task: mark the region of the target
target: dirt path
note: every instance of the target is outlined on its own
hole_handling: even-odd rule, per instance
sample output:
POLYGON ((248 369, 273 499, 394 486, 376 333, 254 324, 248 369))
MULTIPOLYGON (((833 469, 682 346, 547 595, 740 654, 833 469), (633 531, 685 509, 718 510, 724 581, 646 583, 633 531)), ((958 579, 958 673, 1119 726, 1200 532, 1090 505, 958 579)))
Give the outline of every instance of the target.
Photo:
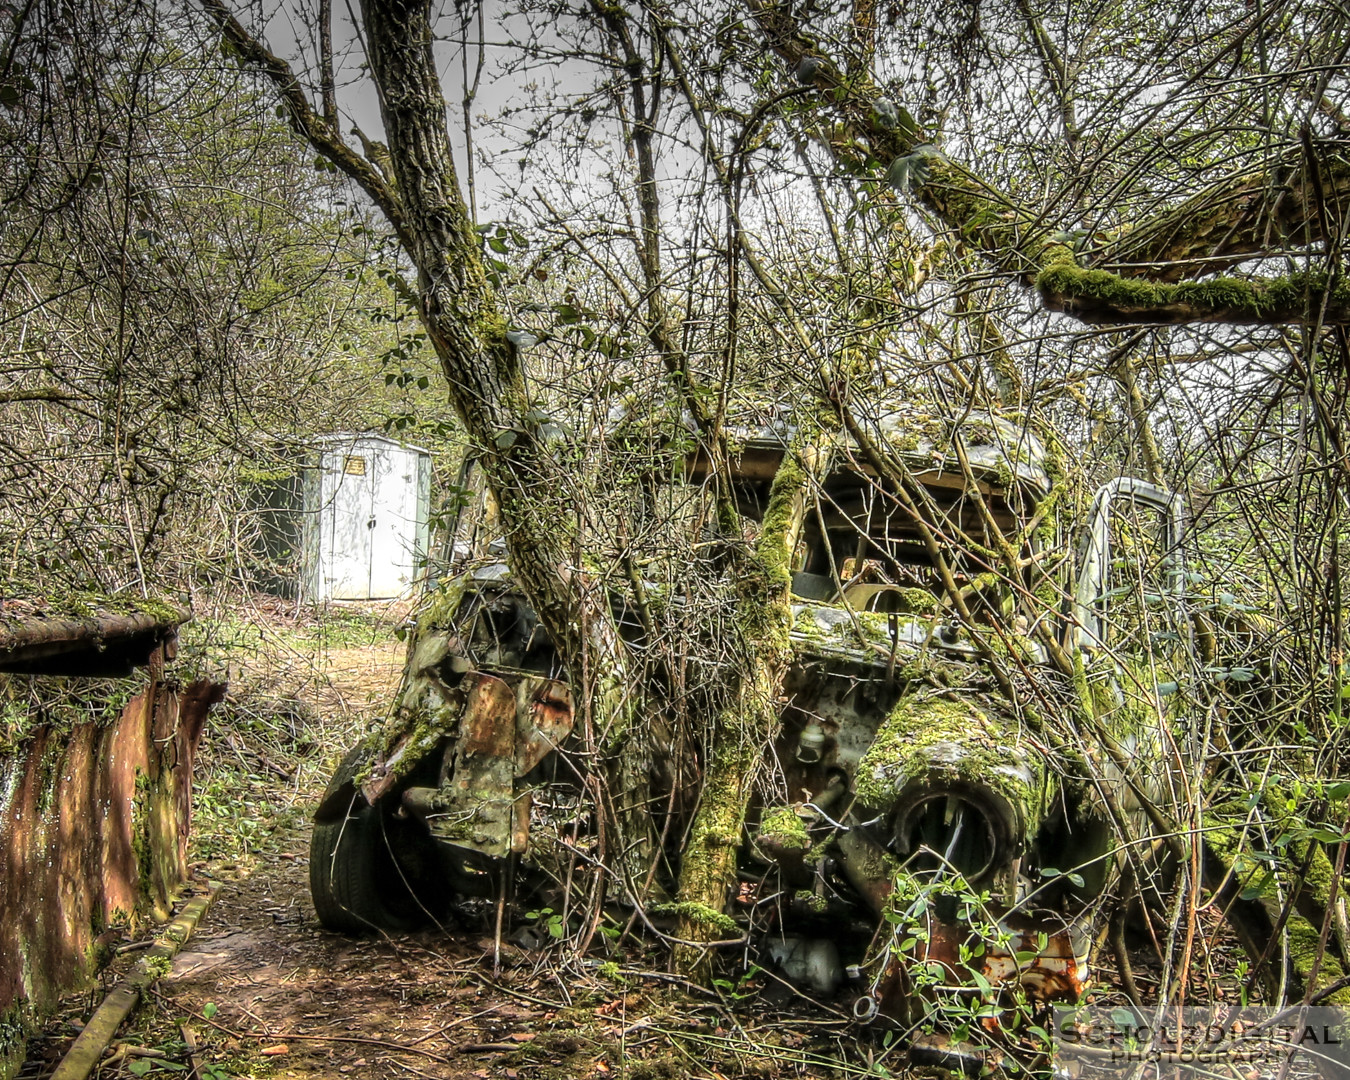
MULTIPOLYGON (((656 984, 654 992, 582 969, 564 975, 554 966, 555 954, 500 943, 500 969, 494 974, 495 940, 468 914, 464 925, 441 932, 385 938, 350 938, 322 930, 308 898, 306 834, 294 832, 276 854, 262 856, 249 876, 225 883, 211 909, 114 1044, 97 1078, 182 1075, 192 1062, 184 1041, 184 1025, 200 1046, 198 1080, 339 1077, 368 1080, 405 1076, 455 1080, 559 1080, 572 1077, 630 1076, 637 1080, 700 1074, 687 1051, 676 1050, 668 1035, 724 1032, 714 1011, 656 984), (629 1044, 634 1028, 647 1031, 638 1043, 629 1044), (138 1057, 141 1046, 160 1057, 138 1057)), ((20 1080, 48 1077, 101 995, 81 995, 49 1027, 47 1036, 35 1043, 20 1080)), ((135 957, 130 953, 104 975, 110 985, 135 957)))
MULTIPOLYGON (((186 1063, 180 1040, 185 1023, 204 1046, 200 1062, 222 1068, 221 1076, 279 1080, 326 1077, 372 1080, 405 1076, 455 1080, 558 1080, 582 1078, 637 1080, 837 1075, 809 1052, 842 1025, 807 1014, 772 987, 739 1019, 712 997, 693 998, 665 984, 657 970, 599 973, 598 962, 562 971, 553 953, 500 944, 501 969, 494 974, 495 943, 483 925, 385 939, 352 939, 321 930, 308 899, 305 835, 295 834, 293 850, 265 858, 248 878, 227 884, 185 949, 178 955, 124 1040, 164 1049, 186 1063)), ((102 1077, 130 1075, 125 1061, 102 1077)), ((205 1067, 200 1080, 217 1080, 205 1067)))
POLYGON ((195 1016, 194 1027, 205 1030, 207 1013, 216 1024, 210 1041, 221 1062, 236 1076, 381 1078, 400 1074, 451 1077, 510 1075, 499 1065, 502 1049, 474 1051, 473 1045, 531 1042, 547 1009, 518 1002, 502 990, 486 988, 481 969, 491 970, 491 954, 462 936, 428 935, 383 940, 346 938, 320 929, 308 899, 306 837, 296 835, 293 852, 268 857, 248 879, 227 884, 196 933, 160 984, 155 1009, 166 1020, 195 1016))

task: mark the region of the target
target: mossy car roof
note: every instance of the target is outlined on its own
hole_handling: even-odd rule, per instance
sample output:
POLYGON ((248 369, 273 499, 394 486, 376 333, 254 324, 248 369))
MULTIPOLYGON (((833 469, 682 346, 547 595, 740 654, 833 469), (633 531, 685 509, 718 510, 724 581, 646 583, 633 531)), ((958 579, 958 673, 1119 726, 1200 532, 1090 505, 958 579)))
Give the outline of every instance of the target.
MULTIPOLYGON (((1053 484, 1046 468, 1047 453, 1044 444, 1024 419, 984 413, 970 413, 959 424, 916 406, 899 406, 878 412, 862 421, 863 430, 907 465, 923 483, 941 486, 958 486, 964 483, 952 437, 959 432, 966 458, 976 479, 995 489, 1009 489, 1015 481, 1036 497, 1049 493, 1053 484)), ((734 454, 731 466, 735 478, 755 482, 771 479, 795 429, 785 420, 773 420, 761 423, 746 422, 728 427, 734 454)), ((693 451, 688 460, 689 479, 702 479, 709 463, 701 450, 693 451)), ((870 473, 870 467, 857 460, 844 464, 844 471, 870 473)), ((840 445, 849 452, 859 449, 851 438, 843 438, 840 445)))

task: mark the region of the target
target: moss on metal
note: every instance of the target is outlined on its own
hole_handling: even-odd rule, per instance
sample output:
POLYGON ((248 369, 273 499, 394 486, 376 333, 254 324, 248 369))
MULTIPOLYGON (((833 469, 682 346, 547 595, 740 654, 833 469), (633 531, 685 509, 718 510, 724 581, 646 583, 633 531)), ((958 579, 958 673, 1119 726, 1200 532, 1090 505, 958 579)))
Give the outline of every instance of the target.
POLYGON ((467 588, 467 576, 441 580, 435 590, 428 593, 416 612, 416 633, 419 640, 434 630, 452 628, 467 588))
POLYGON ((758 835, 760 839, 771 843, 784 850, 804 851, 810 846, 810 838, 805 824, 792 807, 776 807, 765 812, 761 820, 758 835))
MULTIPOLYGON (((0 626, 30 619, 83 620, 112 616, 144 615, 170 627, 180 626, 190 614, 186 609, 166 599, 125 594, 107 594, 71 588, 54 588, 49 586, 6 602, 0 609, 0 626)), ((14 592, 16 585, 10 584, 10 592, 14 592)))
POLYGON ((953 700, 922 692, 905 695, 883 722, 877 736, 860 761, 855 778, 855 790, 861 804, 885 812, 892 808, 901 792, 914 783, 948 782, 989 789, 1005 799, 1023 820, 1025 837, 1034 835, 1044 815, 1047 798, 1047 774, 1041 762, 1024 754, 996 720, 967 700, 953 700))

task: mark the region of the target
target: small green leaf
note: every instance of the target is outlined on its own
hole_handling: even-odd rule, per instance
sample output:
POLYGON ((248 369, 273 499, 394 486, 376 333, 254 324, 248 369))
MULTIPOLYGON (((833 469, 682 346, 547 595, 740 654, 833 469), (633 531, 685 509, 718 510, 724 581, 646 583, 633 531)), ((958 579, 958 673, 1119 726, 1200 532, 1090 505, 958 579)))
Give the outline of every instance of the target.
POLYGON ((142 1077, 148 1075, 153 1067, 150 1061, 145 1059, 136 1059, 128 1064, 127 1068, 132 1075, 142 1077))
POLYGON ((1263 880, 1261 883, 1249 885, 1241 891, 1240 897, 1245 903, 1259 899, 1265 890, 1265 884, 1263 880))
POLYGON ((518 432, 508 429, 498 433, 494 440, 496 447, 500 450, 507 450, 517 442, 518 432))
POLYGON ((213 1018, 218 1013, 218 1005, 214 1002, 206 1002, 202 1009, 202 1015, 208 1020, 213 1018))

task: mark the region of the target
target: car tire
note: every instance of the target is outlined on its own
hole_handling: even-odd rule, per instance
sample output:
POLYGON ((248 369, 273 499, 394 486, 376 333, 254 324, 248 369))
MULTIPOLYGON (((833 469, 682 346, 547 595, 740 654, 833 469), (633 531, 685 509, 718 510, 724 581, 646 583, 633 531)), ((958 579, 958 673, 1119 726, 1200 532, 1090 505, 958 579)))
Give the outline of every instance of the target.
POLYGON ((446 891, 434 844, 419 822, 386 815, 379 806, 358 805, 356 800, 346 816, 314 822, 310 848, 310 886, 312 900, 321 925, 330 930, 352 934, 412 931, 438 922, 446 910, 446 891))

